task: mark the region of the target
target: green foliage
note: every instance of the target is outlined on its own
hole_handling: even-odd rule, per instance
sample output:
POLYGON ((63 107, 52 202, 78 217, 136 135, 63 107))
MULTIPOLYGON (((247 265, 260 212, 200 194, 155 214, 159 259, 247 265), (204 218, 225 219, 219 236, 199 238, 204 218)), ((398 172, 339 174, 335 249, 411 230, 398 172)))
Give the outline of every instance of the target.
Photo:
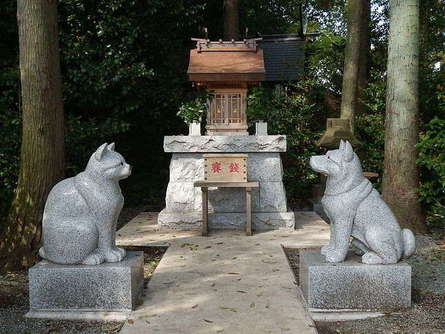
POLYGON ((247 27, 251 33, 271 34, 288 33, 297 33, 300 27, 299 7, 303 0, 245 0, 240 2, 240 12, 241 32, 244 32, 245 27, 247 27))
POLYGON ((67 159, 68 175, 73 175, 83 169, 90 154, 100 143, 115 141, 118 149, 134 167, 132 177, 122 183, 126 197, 126 205, 160 203, 168 178, 168 156, 162 153, 163 135, 177 133, 186 127, 176 119, 176 113, 181 103, 191 90, 184 74, 187 63, 186 53, 191 46, 190 37, 198 34, 207 2, 186 0, 182 1, 74 0, 64 0, 59 7, 61 38, 62 64, 65 92, 65 108, 67 116, 67 159))
POLYGON ((343 67, 343 63, 345 39, 344 36, 339 35, 325 29, 318 38, 307 46, 308 63, 307 70, 310 76, 317 81, 318 85, 331 92, 334 94, 341 95, 343 67))
MULTIPOLYGON (((141 149, 150 150, 150 146, 158 141, 149 140, 154 135, 162 136, 166 124, 174 124, 167 121, 174 118, 174 112, 183 95, 185 79, 181 76, 182 68, 177 59, 185 47, 184 42, 189 37, 190 29, 197 22, 192 19, 183 19, 203 9, 202 5, 196 2, 172 2, 154 1, 146 2, 118 0, 106 1, 65 0, 60 7, 60 18, 62 65, 64 80, 64 91, 68 130, 67 143, 67 163, 69 175, 79 172, 84 166, 89 154, 101 143, 107 141, 117 141, 117 147, 127 155, 137 134, 147 139, 137 145, 141 149), (170 63, 178 63, 173 68, 170 63), (170 32, 165 34, 165 28, 170 32)), ((148 165, 147 171, 156 174, 153 169, 160 168, 164 162, 157 159, 155 164, 148 165)), ((142 171, 136 169, 135 174, 142 171)), ((136 158, 130 154, 130 159, 136 158)))
POLYGON ((420 152, 419 157, 417 162, 421 168, 422 181, 419 191, 421 201, 426 205, 428 215, 427 222, 433 227, 445 227, 445 119, 441 119, 436 117, 427 124, 425 132, 421 134, 420 141, 417 146, 420 152))
POLYGON ((0 231, 1 229, 2 221, 8 208, 17 181, 17 177, 19 170, 19 161, 20 133, 21 123, 19 109, 18 105, 19 87, 18 81, 19 77, 18 68, 18 35, 16 21, 16 1, 10 0, 7 1, 3 0, 0 4, 0 14, 2 18, 0 21, 0 29, 2 32, 2 38, 0 38, 0 49, 2 53, 0 60, 0 134, 2 140, 0 147, 0 231))
POLYGON ((187 124, 195 122, 201 122, 204 115, 206 115, 208 108, 208 101, 210 96, 206 94, 202 94, 201 96, 195 97, 192 101, 184 102, 179 108, 179 112, 178 110, 177 115, 187 124))
POLYGON ((247 116, 251 121, 262 120, 268 123, 268 133, 273 134, 287 134, 287 154, 283 156, 284 173, 284 180, 287 192, 289 198, 294 199, 310 198, 311 185, 318 181, 318 175, 312 171, 308 164, 310 156, 318 153, 319 149, 315 144, 315 139, 321 135, 325 122, 326 112, 321 101, 323 97, 315 82, 310 80, 303 80, 297 83, 273 86, 267 86, 252 88, 248 96, 247 116))
POLYGON ((1 72, 0 70, 0 81, 2 89, 0 93, 0 138, 2 138, 2 142, 0 146, 0 215, 3 215, 8 208, 16 183, 19 170, 19 154, 21 119, 16 105, 18 90, 17 80, 18 74, 16 68, 8 68, 1 72))
POLYGON ((358 150, 362 165, 364 171, 379 173, 379 179, 373 179, 377 188, 380 188, 381 177, 383 174, 384 148, 385 126, 384 128, 385 116, 385 107, 386 85, 386 81, 379 81, 369 84, 365 92, 365 97, 364 102, 367 108, 367 112, 362 114, 356 115, 355 122, 355 131, 361 144, 358 150))
POLYGON ((68 132, 66 138, 66 143, 70 150, 69 159, 66 167, 67 175, 76 175, 81 169, 85 167, 92 152, 104 142, 114 137, 118 134, 127 132, 130 127, 128 123, 110 117, 102 121, 97 121, 94 117, 87 120, 80 117, 68 114, 67 125, 68 132))

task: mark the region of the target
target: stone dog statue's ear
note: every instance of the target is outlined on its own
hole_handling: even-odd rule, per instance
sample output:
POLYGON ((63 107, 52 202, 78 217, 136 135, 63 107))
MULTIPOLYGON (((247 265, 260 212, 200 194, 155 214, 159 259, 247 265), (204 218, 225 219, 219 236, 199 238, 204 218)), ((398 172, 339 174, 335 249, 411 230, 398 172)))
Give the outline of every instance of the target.
POLYGON ((343 159, 348 162, 352 160, 354 156, 354 152, 352 147, 349 141, 345 141, 344 144, 342 151, 343 151, 343 159))
POLYGON ((102 159, 106 152, 107 144, 108 143, 104 143, 96 150, 95 154, 94 154, 97 161, 103 160, 102 159))
POLYGON ((345 143, 341 138, 339 146, 339 150, 344 150, 345 146, 345 143))
POLYGON ((113 151, 114 153, 115 149, 115 143, 114 142, 110 144, 107 146, 107 147, 109 151, 113 151))

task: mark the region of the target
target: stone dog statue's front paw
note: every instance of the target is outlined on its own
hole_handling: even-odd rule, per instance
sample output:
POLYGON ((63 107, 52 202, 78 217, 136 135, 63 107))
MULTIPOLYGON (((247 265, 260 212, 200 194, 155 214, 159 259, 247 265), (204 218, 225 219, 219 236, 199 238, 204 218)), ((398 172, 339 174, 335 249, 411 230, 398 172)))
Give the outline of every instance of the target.
POLYGON ((122 260, 125 257, 126 253, 124 249, 117 247, 113 247, 104 251, 103 252, 105 259, 106 262, 118 262, 122 260))
POLYGON ((325 255, 326 259, 326 261, 330 262, 334 262, 334 263, 338 262, 342 262, 345 258, 345 254, 342 252, 335 250, 331 250, 331 249, 327 251, 325 255))
POLYGON ((321 254, 325 256, 328 252, 330 252, 334 250, 334 248, 329 245, 326 245, 322 247, 321 250, 321 254))
POLYGON ((97 251, 95 251, 85 258, 82 262, 82 264, 89 265, 97 265, 103 263, 105 260, 105 255, 97 251))

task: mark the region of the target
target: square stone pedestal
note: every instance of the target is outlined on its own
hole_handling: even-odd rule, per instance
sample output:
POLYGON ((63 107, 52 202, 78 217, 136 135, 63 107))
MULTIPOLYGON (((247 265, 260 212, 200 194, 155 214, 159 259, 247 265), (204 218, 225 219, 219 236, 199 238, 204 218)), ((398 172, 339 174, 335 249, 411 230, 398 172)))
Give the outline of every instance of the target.
POLYGON ((143 288, 143 251, 133 251, 128 253, 123 261, 115 263, 104 263, 96 266, 80 265, 63 265, 51 263, 47 261, 42 261, 29 269, 29 287, 30 309, 26 316, 32 318, 79 319, 88 319, 117 320, 126 318, 125 314, 134 309, 141 295, 143 288))
POLYGON ((300 267, 299 272, 300 286, 310 312, 341 311, 371 311, 384 312, 411 307, 411 266, 405 263, 401 263, 390 265, 370 265, 360 263, 361 258, 352 253, 348 254, 347 261, 340 263, 327 263, 319 250, 305 250, 300 252, 300 267))

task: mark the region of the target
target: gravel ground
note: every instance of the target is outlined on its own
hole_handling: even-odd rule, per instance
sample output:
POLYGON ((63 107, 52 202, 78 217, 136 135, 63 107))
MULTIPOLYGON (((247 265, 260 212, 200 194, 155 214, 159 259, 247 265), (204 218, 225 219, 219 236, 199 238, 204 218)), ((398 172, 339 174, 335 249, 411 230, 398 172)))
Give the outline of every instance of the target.
MULTIPOLYGON (((0 334, 53 334, 57 333, 70 334, 109 334, 118 333, 123 325, 123 322, 104 322, 82 321, 61 321, 30 319, 24 318, 24 314, 28 311, 28 289, 27 272, 10 272, 0 276, 0 334)), ((165 248, 147 247, 124 247, 130 250, 144 250, 144 282, 146 286, 162 256, 165 252, 165 248)))
MULTIPOLYGON (((415 334, 445 334, 445 240, 435 241, 430 236, 417 236, 418 249, 415 255, 406 261, 412 265, 413 270, 412 285, 413 289, 412 298, 413 303, 412 308, 404 312, 389 314, 383 317, 363 320, 338 322, 316 322, 317 328, 320 334, 335 334, 339 333, 346 334, 383 333, 399 334, 404 333, 415 334)), ((298 278, 298 250, 294 249, 286 249, 286 253, 288 257, 290 265, 298 278)))

